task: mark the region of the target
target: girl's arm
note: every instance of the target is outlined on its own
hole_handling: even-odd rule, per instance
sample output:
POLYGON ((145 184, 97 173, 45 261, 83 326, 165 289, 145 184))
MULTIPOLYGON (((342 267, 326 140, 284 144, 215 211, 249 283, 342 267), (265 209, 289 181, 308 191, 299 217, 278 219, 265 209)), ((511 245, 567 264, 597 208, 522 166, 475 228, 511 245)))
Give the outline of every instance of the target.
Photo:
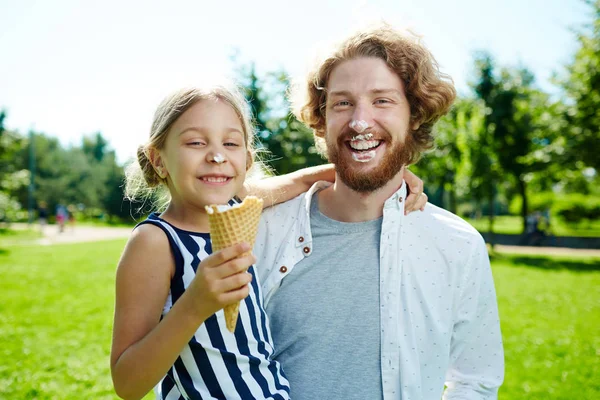
POLYGON ((248 181, 244 184, 244 191, 238 195, 242 198, 249 194, 263 199, 263 203, 265 208, 290 200, 309 190, 312 185, 318 181, 325 181, 334 182, 335 176, 335 171, 332 163, 318 166, 304 168, 287 174, 265 178, 260 180, 248 181))
MULTIPOLYGON (((334 182, 335 178, 335 170, 333 164, 326 164, 326 165, 304 168, 294 172, 283 175, 266 178, 245 183, 243 191, 238 196, 242 198, 249 194, 263 199, 265 208, 290 200, 310 189, 313 184, 318 181, 323 181, 334 182)), ((405 209, 406 214, 418 210, 423 211, 428 199, 426 194, 423 191, 423 181, 406 168, 404 174, 404 178, 408 186, 409 194, 406 200, 405 209)))
POLYGON ((256 260, 252 255, 236 258, 250 249, 248 244, 236 245, 213 254, 201 262, 194 280, 162 320, 160 320, 163 307, 169 291, 174 265, 167 238, 160 228, 147 224, 135 229, 124 251, 118 266, 116 280, 116 299, 111 356, 111 372, 116 394, 125 399, 140 399, 152 389, 167 372, 201 324, 209 317, 227 304, 239 301, 247 296, 251 275, 244 271, 256 260))

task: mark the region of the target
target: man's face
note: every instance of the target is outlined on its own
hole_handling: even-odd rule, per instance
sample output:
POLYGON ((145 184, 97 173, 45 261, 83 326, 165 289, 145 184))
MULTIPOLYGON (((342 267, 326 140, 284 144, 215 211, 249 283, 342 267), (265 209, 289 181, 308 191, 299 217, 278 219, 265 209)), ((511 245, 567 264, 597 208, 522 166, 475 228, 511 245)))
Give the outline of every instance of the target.
POLYGON ((372 192, 382 187, 397 175, 407 161, 406 141, 412 138, 408 133, 410 125, 410 107, 404 91, 404 86, 397 74, 390 70, 384 61, 378 58, 358 58, 341 62, 331 72, 327 86, 326 121, 326 132, 325 137, 329 161, 335 164, 337 173, 342 182, 352 189, 359 192, 372 192))

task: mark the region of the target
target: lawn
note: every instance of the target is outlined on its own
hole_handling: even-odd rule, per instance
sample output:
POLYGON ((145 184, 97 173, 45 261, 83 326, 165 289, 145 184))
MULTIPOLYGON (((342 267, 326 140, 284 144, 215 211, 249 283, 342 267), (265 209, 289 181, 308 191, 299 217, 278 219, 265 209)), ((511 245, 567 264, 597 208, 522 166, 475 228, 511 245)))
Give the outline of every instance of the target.
MULTIPOLYGON (((593 237, 600 237, 600 219, 581 223, 576 225, 568 225, 555 217, 551 223, 551 233, 555 236, 570 236, 593 237)), ((508 215, 495 217, 494 224, 494 232, 502 234, 522 234, 522 218, 518 216, 512 216, 508 215)), ((468 222, 481 232, 487 232, 489 225, 487 217, 479 219, 473 219, 465 218, 468 222)))
MULTIPOLYGON (((112 390, 109 368, 109 358, 113 304, 114 266, 125 241, 114 241, 69 245, 0 247, 0 377, 0 399, 117 399, 112 390)), ((600 398, 600 365, 597 360, 600 353, 600 259, 571 257, 567 258, 549 258, 522 256, 498 256, 493 258, 493 271, 496 280, 505 346, 507 367, 506 380, 499 399, 585 399, 600 398)))

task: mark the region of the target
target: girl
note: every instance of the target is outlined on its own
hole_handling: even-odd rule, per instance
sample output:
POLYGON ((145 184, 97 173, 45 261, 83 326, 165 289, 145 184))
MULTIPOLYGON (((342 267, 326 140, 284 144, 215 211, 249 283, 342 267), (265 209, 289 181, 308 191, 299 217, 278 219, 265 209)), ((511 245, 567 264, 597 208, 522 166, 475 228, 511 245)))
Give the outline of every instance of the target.
MULTIPOLYGON (((162 186, 167 188, 170 199, 164 212, 152 214, 135 228, 119 261, 116 280, 116 300, 111 357, 112 378, 117 394, 124 399, 139 399, 155 386, 158 399, 227 399, 232 398, 289 399, 289 387, 280 365, 271 358, 273 347, 259 284, 253 267, 254 255, 241 255, 251 248, 246 242, 212 253, 205 205, 226 203, 237 194, 245 194, 244 181, 253 159, 253 132, 246 102, 237 90, 219 86, 206 90, 191 88, 178 91, 164 100, 155 113, 149 143, 138 150, 139 168, 128 171, 127 194, 135 199, 141 190, 162 186), (222 307, 241 300, 239 320, 234 334, 227 332, 222 307)), ((318 167, 266 180, 266 188, 275 189, 279 197, 266 196, 270 203, 288 200, 304 191, 316 180, 332 180, 333 174, 331 167, 318 167)), ((257 190, 255 194, 270 194, 273 190, 257 190)))

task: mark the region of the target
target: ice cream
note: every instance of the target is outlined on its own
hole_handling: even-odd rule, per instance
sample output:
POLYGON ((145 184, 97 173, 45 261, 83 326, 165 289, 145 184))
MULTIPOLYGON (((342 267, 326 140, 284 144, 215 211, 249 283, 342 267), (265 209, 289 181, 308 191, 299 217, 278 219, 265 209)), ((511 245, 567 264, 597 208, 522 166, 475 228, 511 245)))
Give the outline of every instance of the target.
MULTIPOLYGON (((211 205, 205 207, 208 214, 209 219, 212 248, 214 252, 241 242, 246 242, 253 248, 258 228, 258 225, 262 211, 263 200, 253 196, 247 196, 242 203, 234 206, 211 205)), ((227 327, 230 332, 234 332, 239 313, 239 302, 224 307, 224 313, 227 327)))

